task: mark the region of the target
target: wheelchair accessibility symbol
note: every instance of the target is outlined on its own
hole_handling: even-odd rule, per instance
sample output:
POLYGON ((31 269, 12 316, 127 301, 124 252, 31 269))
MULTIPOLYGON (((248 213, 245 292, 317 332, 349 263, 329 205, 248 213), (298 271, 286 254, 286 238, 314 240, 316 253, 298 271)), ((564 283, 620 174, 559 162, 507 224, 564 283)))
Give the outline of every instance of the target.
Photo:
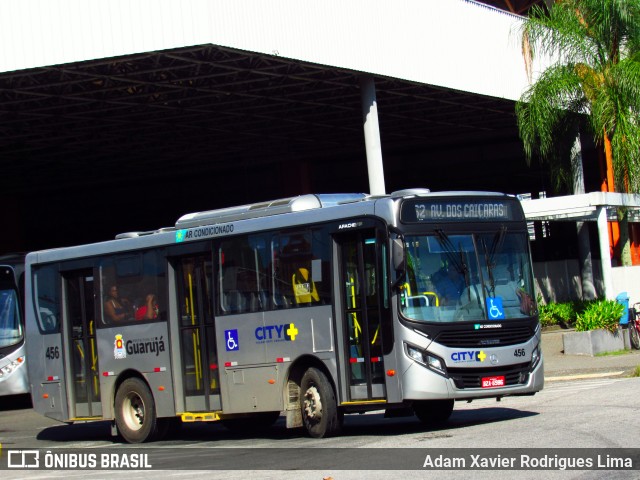
POLYGON ((490 320, 504 319, 505 315, 504 311, 501 297, 486 297, 488 312, 488 316, 490 320))
POLYGON ((226 330, 225 333, 226 347, 226 351, 235 351, 239 350, 238 333, 237 328, 232 330, 226 330))

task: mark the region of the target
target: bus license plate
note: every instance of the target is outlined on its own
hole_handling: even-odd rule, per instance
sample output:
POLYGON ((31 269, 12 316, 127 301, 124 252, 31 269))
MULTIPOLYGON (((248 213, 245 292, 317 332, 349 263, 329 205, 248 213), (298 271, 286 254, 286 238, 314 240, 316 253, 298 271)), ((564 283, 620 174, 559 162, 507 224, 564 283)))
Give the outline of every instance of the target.
POLYGON ((481 381, 482 383, 482 388, 490 388, 501 387, 505 386, 505 377, 503 376, 496 376, 492 377, 483 377, 481 381))

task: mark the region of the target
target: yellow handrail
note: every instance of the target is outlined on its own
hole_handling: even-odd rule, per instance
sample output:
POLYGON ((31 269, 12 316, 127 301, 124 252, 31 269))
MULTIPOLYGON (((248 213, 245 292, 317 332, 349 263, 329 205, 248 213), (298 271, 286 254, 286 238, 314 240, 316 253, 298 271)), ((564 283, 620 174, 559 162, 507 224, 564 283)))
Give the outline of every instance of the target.
POLYGON ((432 295, 435 299, 435 306, 439 306, 439 300, 437 295, 436 292, 430 291, 426 291, 421 293, 424 295, 432 295))
POLYGON ((92 362, 91 369, 93 373, 93 377, 94 391, 97 397, 99 394, 99 384, 97 370, 97 365, 98 357, 96 351, 95 338, 93 335, 93 325, 94 321, 92 319, 89 323, 89 329, 91 350, 91 354, 92 362))
MULTIPOLYGON (((202 378, 202 370, 200 346, 199 331, 198 329, 194 329, 192 335, 194 355, 194 366, 196 381, 196 390, 200 390, 201 386, 200 386, 202 378)), ((188 313, 191 317, 191 325, 195 327, 195 318, 193 292, 193 283, 192 274, 188 273, 188 278, 189 298, 188 313)))

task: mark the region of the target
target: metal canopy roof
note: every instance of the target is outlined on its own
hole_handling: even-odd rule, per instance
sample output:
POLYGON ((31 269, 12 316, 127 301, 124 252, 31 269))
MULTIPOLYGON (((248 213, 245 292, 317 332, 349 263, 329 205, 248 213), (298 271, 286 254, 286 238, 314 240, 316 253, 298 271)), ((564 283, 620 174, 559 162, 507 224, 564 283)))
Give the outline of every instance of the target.
MULTIPOLYGON (((3 184, 5 194, 25 189, 57 190, 79 185, 104 185, 114 180, 101 172, 125 171, 128 179, 167 178, 188 171, 191 176, 251 166, 321 158, 339 162, 351 158, 363 158, 362 119, 358 72, 333 68, 210 45, 68 64, 0 74, 0 159, 5 179, 15 179, 3 184)), ((426 86, 378 76, 376 85, 384 152, 405 151, 417 145, 437 149, 439 145, 481 142, 515 136, 513 102, 426 86)))
POLYGON ((526 15, 533 5, 538 5, 543 6, 546 4, 552 4, 554 0, 475 0, 481 3, 487 4, 502 10, 521 15, 526 15))
POLYGON ((630 221, 638 221, 640 216, 640 195, 602 192, 592 192, 584 194, 546 198, 533 200, 525 200, 521 202, 527 220, 575 221, 597 221, 598 239, 605 298, 614 299, 613 278, 610 252, 608 220, 617 220, 616 210, 621 207, 628 210, 630 221))
POLYGON ((517 132, 513 102, 527 83, 515 32, 522 18, 468 0, 410 1, 401 8, 384 0, 308 5, 292 0, 273 3, 195 0, 186 3, 169 0, 115 0, 95 3, 78 0, 27 0, 2 3, 0 69, 0 157, 7 230, 15 233, 0 240, 0 251, 32 249, 111 238, 118 232, 150 229, 171 223, 185 212, 219 208, 306 193, 367 191, 367 174, 360 83, 364 74, 375 79, 386 190, 425 186, 435 190, 499 190, 514 193, 543 191, 549 183, 545 165, 527 166, 517 132))
POLYGON ((617 220, 617 208, 623 207, 629 210, 631 216, 635 222, 640 215, 640 195, 602 192, 593 192, 582 194, 553 197, 531 200, 525 200, 521 202, 527 220, 564 221, 597 221, 600 210, 603 206, 607 211, 608 220, 617 220))

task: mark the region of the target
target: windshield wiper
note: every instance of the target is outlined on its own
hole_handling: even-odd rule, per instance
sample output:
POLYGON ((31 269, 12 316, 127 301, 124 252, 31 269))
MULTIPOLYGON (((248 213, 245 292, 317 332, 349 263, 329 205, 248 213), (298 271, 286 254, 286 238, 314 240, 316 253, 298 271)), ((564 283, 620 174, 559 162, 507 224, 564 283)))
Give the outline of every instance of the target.
POLYGON ((495 266, 494 259, 496 252, 501 251, 503 245, 507 230, 505 226, 502 226, 496 233, 493 240, 490 251, 487 247, 486 242, 483 237, 481 242, 484 252, 486 266, 489 279, 490 289, 485 286, 486 289, 493 294, 495 293, 495 281, 493 273, 493 270, 495 266))
POLYGON ((464 253, 461 244, 456 252, 456 247, 444 231, 440 229, 436 229, 435 231, 438 241, 444 248, 445 253, 458 272, 464 275, 466 285, 468 288, 470 283, 469 274, 469 270, 467 265, 464 260, 464 253), (459 253, 459 259, 458 259, 454 253, 459 253))

